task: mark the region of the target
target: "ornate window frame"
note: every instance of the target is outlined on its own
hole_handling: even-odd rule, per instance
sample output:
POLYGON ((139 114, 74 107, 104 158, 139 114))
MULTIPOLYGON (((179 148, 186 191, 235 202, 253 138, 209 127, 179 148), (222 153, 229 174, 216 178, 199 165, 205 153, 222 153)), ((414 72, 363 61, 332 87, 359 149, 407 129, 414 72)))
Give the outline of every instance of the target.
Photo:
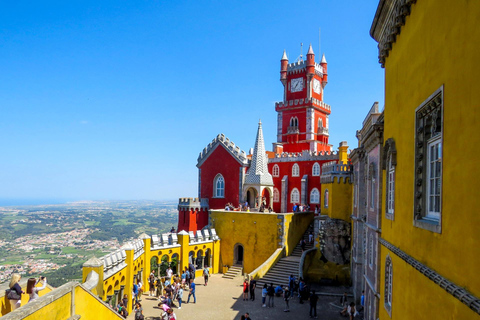
POLYGON ((382 166, 385 171, 386 169, 386 180, 385 184, 386 188, 385 197, 385 216, 387 219, 394 220, 395 196, 395 179, 397 160, 397 152, 395 144, 395 140, 393 138, 389 138, 385 143, 383 153, 382 166))
POLYGON ((280 194, 278 189, 276 188, 274 188, 273 191, 273 202, 279 202, 280 200, 280 194))
POLYGON ((298 117, 294 116, 290 118, 290 127, 298 127, 298 117))
POLYGON ((214 187, 213 198, 225 198, 225 181, 224 177, 220 174, 217 174, 214 179, 214 187))
POLYGON ((392 260, 389 254, 388 253, 386 258, 385 265, 385 285, 384 302, 384 306, 391 318, 392 303, 392 301, 393 295, 392 297, 393 287, 393 267, 392 260))
POLYGON ((275 177, 279 177, 280 175, 280 169, 278 165, 279 164, 275 164, 272 169, 272 176, 275 177))
POLYGON ((310 203, 317 204, 321 203, 320 202, 320 193, 318 189, 317 188, 313 188, 310 193, 310 203))
POLYGON ((315 162, 312 167, 312 176, 320 176, 320 166, 318 162, 315 162))
POLYGON ((443 84, 415 110, 415 152, 414 207, 414 218, 413 222, 414 226, 428 230, 437 233, 441 233, 442 222, 442 177, 443 173, 442 162, 443 126, 443 84), (429 209, 432 204, 428 202, 432 197, 430 191, 433 186, 435 191, 434 200, 438 199, 434 216, 429 209), (431 165, 435 166, 435 179, 430 179, 431 165), (436 158, 432 161, 431 156, 436 147, 436 158))
POLYGON ((298 189, 297 188, 293 188, 290 194, 290 201, 292 204, 297 203, 299 203, 300 199, 300 193, 298 189))
POLYGON ((368 172, 369 188, 370 192, 368 195, 368 202, 369 202, 368 206, 370 210, 374 210, 375 208, 375 203, 376 199, 375 195, 376 177, 376 169, 375 164, 374 162, 370 162, 368 168, 368 172))
POLYGON ((300 169, 298 164, 296 163, 294 163, 292 167, 292 177, 299 177, 300 175, 300 169))

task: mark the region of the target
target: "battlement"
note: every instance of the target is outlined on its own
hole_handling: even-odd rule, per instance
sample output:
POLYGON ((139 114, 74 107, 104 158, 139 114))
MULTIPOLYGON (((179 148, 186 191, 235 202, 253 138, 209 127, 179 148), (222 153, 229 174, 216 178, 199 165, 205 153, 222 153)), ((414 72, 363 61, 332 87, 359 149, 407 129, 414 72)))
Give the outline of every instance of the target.
POLYGON ((338 160, 338 156, 339 152, 337 151, 324 151, 316 152, 308 150, 304 150, 306 151, 295 153, 289 153, 285 152, 275 155, 275 158, 268 159, 270 163, 287 162, 306 161, 319 161, 332 160, 330 161, 338 160))
POLYGON ((212 142, 207 145, 199 155, 197 162, 197 166, 207 157, 210 151, 214 149, 216 145, 220 143, 240 162, 246 165, 248 162, 247 158, 247 154, 242 150, 232 141, 222 133, 218 135, 212 141, 212 142))
MULTIPOLYGON (((184 235, 185 231, 178 233, 166 233, 159 235, 151 235, 151 250, 157 250, 181 246, 178 242, 178 235, 183 233, 184 235)), ((188 232, 189 238, 189 244, 191 245, 215 241, 219 239, 214 228, 205 227, 201 230, 198 230, 195 232, 192 231, 188 232)))
POLYGON ((126 267, 127 267, 126 260, 126 253, 124 249, 120 249, 116 251, 105 256, 99 259, 103 262, 104 270, 104 279, 108 279, 108 278, 126 267))
POLYGON ((298 99, 290 100, 283 102, 276 102, 275 105, 276 110, 279 111, 282 109, 287 109, 292 107, 301 106, 312 105, 315 107, 320 108, 326 111, 331 112, 331 106, 325 103, 324 102, 314 98, 306 99, 298 99))
MULTIPOLYGON (((306 60, 302 60, 300 61, 296 61, 291 63, 287 65, 287 74, 296 74, 301 73, 305 71, 307 65, 307 61, 306 60)), ((314 67, 315 65, 315 73, 321 77, 323 77, 324 71, 323 67, 318 63, 315 62, 314 67)))
POLYGON ((189 208, 208 209, 209 207, 209 203, 208 198, 179 198, 178 210, 184 209, 184 210, 189 208))
POLYGON ((353 172, 353 167, 350 163, 346 164, 340 164, 334 161, 332 162, 322 164, 321 177, 321 183, 333 183, 335 177, 338 178, 337 182, 339 182, 343 179, 346 183, 348 178, 350 178, 353 172))

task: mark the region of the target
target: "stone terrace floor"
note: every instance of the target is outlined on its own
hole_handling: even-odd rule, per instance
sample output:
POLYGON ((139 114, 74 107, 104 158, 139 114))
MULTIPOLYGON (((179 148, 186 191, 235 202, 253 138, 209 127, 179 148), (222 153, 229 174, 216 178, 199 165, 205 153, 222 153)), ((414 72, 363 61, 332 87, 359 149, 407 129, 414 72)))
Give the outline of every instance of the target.
MULTIPOLYGON (((185 302, 188 296, 187 290, 184 293, 182 307, 179 311, 175 306, 174 311, 178 320, 213 319, 240 319, 245 312, 249 312, 251 320, 268 319, 276 320, 297 319, 309 319, 309 301, 299 304, 298 296, 290 300, 290 312, 282 312, 285 308, 283 298, 275 297, 275 306, 272 308, 263 308, 261 304, 261 289, 256 289, 256 298, 254 302, 242 300, 242 277, 238 277, 232 280, 222 278, 222 274, 215 274, 210 277, 207 287, 203 285, 203 278, 197 278, 195 282, 197 284, 196 291, 197 303, 193 304, 193 296, 188 305, 185 302)), ((318 319, 349 319, 339 314, 340 308, 338 307, 340 298, 336 296, 327 296, 319 295, 319 301, 317 305, 317 313, 318 319)), ((158 307, 156 298, 149 297, 148 293, 143 295, 141 302, 146 320, 160 320, 161 311, 158 307)), ((317 292, 340 294, 349 290, 343 287, 314 287, 317 292)), ((133 320, 134 316, 132 312, 127 319, 133 320)), ((178 305, 177 300, 174 304, 178 305)))

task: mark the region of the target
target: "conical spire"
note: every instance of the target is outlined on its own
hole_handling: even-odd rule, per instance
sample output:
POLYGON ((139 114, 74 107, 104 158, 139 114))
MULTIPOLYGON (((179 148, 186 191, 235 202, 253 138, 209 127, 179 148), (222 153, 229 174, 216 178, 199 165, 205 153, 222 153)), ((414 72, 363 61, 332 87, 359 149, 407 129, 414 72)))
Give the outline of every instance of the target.
POLYGON ((285 50, 284 49, 283 55, 281 60, 288 60, 288 58, 285 50))
POLYGON ((261 119, 258 125, 256 140, 251 163, 250 167, 247 172, 245 179, 245 184, 266 185, 273 186, 273 179, 271 175, 268 171, 268 165, 267 167, 268 160, 265 151, 261 119))
POLYGON ((310 43, 309 49, 307 53, 307 55, 310 54, 314 54, 313 49, 311 44, 310 43))
POLYGON ((327 63, 325 56, 325 54, 322 55, 321 63, 327 63))

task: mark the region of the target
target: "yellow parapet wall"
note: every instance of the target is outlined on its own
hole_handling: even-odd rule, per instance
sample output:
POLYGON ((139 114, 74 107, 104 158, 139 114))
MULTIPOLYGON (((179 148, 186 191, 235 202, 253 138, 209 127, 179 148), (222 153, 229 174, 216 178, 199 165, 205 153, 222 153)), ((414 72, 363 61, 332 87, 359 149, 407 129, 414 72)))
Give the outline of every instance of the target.
POLYGON ((291 253, 300 240, 303 234, 313 220, 313 213, 269 213, 226 211, 212 210, 210 213, 211 222, 219 236, 222 240, 220 244, 220 256, 222 264, 230 266, 236 264, 243 263, 243 272, 248 273, 252 272, 270 258, 273 253, 279 248, 285 246, 287 254, 291 253), (239 263, 239 259, 243 250, 243 259, 239 263))
MULTIPOLYGON (((5 290, 8 289, 9 282, 6 282, 6 283, 0 286, 0 316, 2 316, 10 312, 11 310, 10 303, 8 299, 6 298, 5 294, 5 290)), ((40 297, 52 291, 54 288, 49 285, 47 285, 47 287, 43 290, 38 293, 40 297)), ((28 278, 23 278, 19 283, 22 288, 22 290, 26 292, 26 289, 28 278)), ((29 299, 29 295, 27 294, 23 294, 22 297, 22 301, 21 305, 24 305, 28 303, 29 299)), ((39 286, 43 286, 40 284, 36 285, 39 286)))

